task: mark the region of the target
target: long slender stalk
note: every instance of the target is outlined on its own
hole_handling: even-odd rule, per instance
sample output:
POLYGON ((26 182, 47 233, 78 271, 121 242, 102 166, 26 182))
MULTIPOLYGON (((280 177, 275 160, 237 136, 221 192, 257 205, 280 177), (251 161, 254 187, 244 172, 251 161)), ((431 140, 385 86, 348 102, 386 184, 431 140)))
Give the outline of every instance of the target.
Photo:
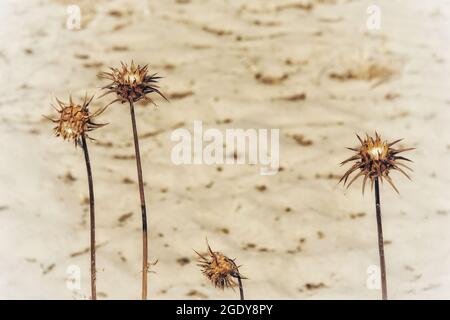
POLYGON ((148 248, 147 225, 147 220, 145 199, 143 178, 142 175, 142 170, 139 145, 137 129, 134 108, 133 102, 129 99, 131 117, 133 132, 135 150, 135 154, 137 170, 139 189, 141 206, 142 218, 142 234, 143 248, 142 271, 142 300, 147 300, 147 284, 148 262, 148 248))
POLYGON ((242 280, 240 276, 238 275, 237 277, 238 281, 240 296, 240 300, 244 300, 244 294, 242 280))
POLYGON ((387 289, 386 270, 384 252, 384 245, 382 227, 381 205, 380 203, 379 182, 378 178, 375 178, 375 190, 376 212, 377 221, 378 239, 379 254, 381 274, 382 294, 382 300, 388 300, 387 293, 387 289))
POLYGON ((95 231, 95 205, 94 194, 92 173, 89 156, 88 148, 85 136, 82 134, 82 144, 86 165, 88 181, 89 191, 90 215, 90 257, 91 271, 91 299, 96 301, 96 264, 95 231))

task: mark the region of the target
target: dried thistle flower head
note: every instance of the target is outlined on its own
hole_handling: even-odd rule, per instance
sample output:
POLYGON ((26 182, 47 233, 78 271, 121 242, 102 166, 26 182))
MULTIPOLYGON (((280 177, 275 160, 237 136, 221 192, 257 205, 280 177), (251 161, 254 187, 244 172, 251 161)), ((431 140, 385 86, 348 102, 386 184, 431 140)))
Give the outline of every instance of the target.
POLYGON ((239 267, 235 264, 234 260, 227 257, 223 254, 219 252, 213 252, 208 243, 207 242, 208 253, 207 257, 203 255, 194 250, 199 257, 198 264, 201 268, 204 275, 212 282, 215 287, 222 289, 230 287, 234 289, 237 285, 233 278, 237 278, 246 279, 239 272, 239 267))
POLYGON ((404 161, 413 162, 410 160, 398 154, 403 152, 412 150, 416 148, 397 149, 392 147, 394 145, 403 140, 403 139, 396 140, 390 143, 383 141, 378 133, 375 133, 375 138, 371 137, 366 133, 366 139, 362 140, 357 134, 357 137, 361 144, 358 148, 348 148, 348 149, 356 152, 356 155, 352 156, 341 163, 342 166, 348 162, 355 162, 351 168, 343 175, 339 182, 343 181, 344 185, 347 185, 347 189, 358 177, 364 176, 362 191, 364 194, 365 185, 368 179, 370 179, 372 189, 375 178, 379 178, 383 183, 383 179, 387 180, 397 193, 399 192, 389 175, 390 170, 395 170, 400 172, 411 180, 409 176, 402 168, 412 171, 413 170, 400 161, 404 161), (359 173, 353 177, 347 184, 347 181, 351 174, 358 170, 359 168, 359 173))
POLYGON ((143 99, 154 104, 153 100, 146 95, 150 93, 155 92, 165 99, 167 99, 159 90, 157 83, 161 77, 155 75, 157 74, 148 75, 148 65, 143 66, 137 65, 137 67, 132 60, 130 67, 122 62, 121 63, 121 68, 116 68, 110 67, 111 72, 102 72, 97 76, 113 81, 105 87, 101 88, 107 90, 102 96, 115 92, 118 98, 110 103, 111 104, 118 101, 122 103, 130 101, 132 102, 136 102, 143 99))
POLYGON ((59 113, 59 117, 55 119, 47 117, 46 118, 57 124, 54 128, 54 132, 57 137, 61 136, 65 140, 73 141, 76 147, 80 143, 82 135, 92 140, 86 133, 105 125, 107 124, 98 124, 93 122, 93 119, 101 114, 107 107, 102 108, 91 114, 89 111, 89 106, 95 96, 93 96, 88 99, 87 93, 82 104, 74 103, 71 95, 67 104, 55 97, 58 107, 52 104, 52 107, 59 113))

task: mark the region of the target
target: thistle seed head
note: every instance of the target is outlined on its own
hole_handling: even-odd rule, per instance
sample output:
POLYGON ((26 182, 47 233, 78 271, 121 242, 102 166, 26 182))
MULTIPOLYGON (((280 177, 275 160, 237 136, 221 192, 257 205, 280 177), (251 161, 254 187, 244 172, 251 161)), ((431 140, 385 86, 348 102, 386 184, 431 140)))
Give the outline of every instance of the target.
POLYGON ((84 136, 91 139, 86 133, 105 125, 107 124, 98 124, 93 122, 93 119, 101 114, 105 109, 104 107, 93 113, 89 113, 89 106, 95 96, 88 98, 87 93, 82 104, 78 104, 74 102, 71 96, 70 96, 68 104, 55 97, 58 106, 52 105, 52 107, 59 113, 59 117, 53 118, 45 117, 54 123, 55 123, 54 132, 57 137, 61 136, 65 140, 73 141, 76 147, 81 141, 81 137, 84 136))
POLYGON ((219 252, 213 252, 208 243, 207 244, 208 251, 207 255, 203 255, 194 250, 199 257, 198 264, 201 268, 202 273, 212 282, 215 287, 222 289, 232 287, 238 286, 234 280, 236 278, 246 279, 239 274, 239 267, 235 264, 234 260, 227 257, 223 254, 219 252))
POLYGON ((347 148, 357 153, 340 164, 343 165, 349 162, 355 162, 352 166, 342 177, 339 182, 343 182, 348 188, 354 181, 360 177, 364 177, 363 179, 362 192, 364 193, 365 186, 368 179, 370 179, 372 189, 375 178, 380 178, 382 183, 384 178, 394 189, 397 193, 399 192, 389 175, 390 171, 393 170, 399 171, 409 179, 410 179, 409 175, 403 169, 414 171, 402 162, 404 161, 413 162, 410 160, 398 154, 403 152, 412 150, 416 148, 398 149, 391 147, 403 139, 396 140, 390 143, 383 141, 378 133, 375 133, 375 138, 371 137, 367 134, 364 140, 357 135, 358 140, 362 144, 357 148, 347 148), (347 183, 348 179, 352 173, 359 170, 359 172, 347 183))
POLYGON ((136 102, 143 99, 154 104, 153 100, 146 95, 155 92, 166 100, 168 99, 159 91, 157 84, 160 77, 156 73, 151 75, 148 74, 148 66, 135 65, 133 61, 132 61, 130 66, 121 62, 121 68, 116 68, 110 67, 110 72, 102 72, 97 76, 107 79, 111 81, 111 83, 101 89, 106 90, 104 94, 100 97, 113 93, 117 94, 117 98, 107 105, 109 105, 115 102, 136 102))

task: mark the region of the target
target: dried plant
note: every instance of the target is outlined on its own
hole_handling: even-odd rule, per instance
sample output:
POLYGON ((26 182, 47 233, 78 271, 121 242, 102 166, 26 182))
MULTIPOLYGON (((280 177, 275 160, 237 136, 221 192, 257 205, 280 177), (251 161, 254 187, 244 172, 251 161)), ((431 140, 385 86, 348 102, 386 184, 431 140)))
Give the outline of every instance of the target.
POLYGON ((157 74, 148 75, 148 66, 135 65, 133 61, 130 66, 121 62, 121 69, 111 67, 109 72, 101 72, 99 75, 100 78, 108 79, 112 82, 102 88, 107 91, 100 97, 113 93, 117 95, 116 99, 110 102, 110 104, 117 102, 125 103, 126 102, 136 102, 143 99, 154 104, 153 100, 146 95, 155 92, 165 99, 167 99, 159 90, 157 84, 160 78, 157 74))
POLYGON ((199 257, 198 264, 201 268, 204 275, 212 282, 214 286, 221 289, 239 287, 240 295, 240 299, 244 301, 244 296, 242 279, 247 279, 241 275, 239 271, 240 266, 236 266, 235 259, 230 259, 220 252, 214 252, 207 242, 208 255, 206 256, 201 254, 194 250, 199 257), (237 278, 238 284, 233 280, 237 278))
POLYGON ((364 176, 362 188, 363 193, 364 193, 366 182, 370 178, 372 190, 376 178, 380 178, 383 183, 383 179, 387 180, 397 193, 399 192, 389 175, 390 170, 396 170, 400 172, 410 179, 409 175, 405 172, 402 168, 412 171, 413 170, 400 161, 404 161, 413 162, 410 160, 398 154, 403 152, 412 150, 415 148, 399 149, 392 148, 391 147, 404 139, 400 139, 389 143, 386 141, 382 141, 378 133, 375 133, 375 139, 367 135, 365 140, 362 140, 357 134, 357 137, 361 144, 360 148, 347 148, 357 153, 340 164, 343 165, 352 161, 356 162, 342 177, 340 182, 344 181, 344 185, 347 185, 347 189, 357 178, 364 176), (358 170, 359 168, 359 173, 351 180, 347 183, 348 179, 352 173, 358 170))
POLYGON ((148 259, 148 249, 147 220, 144 187, 138 137, 134 107, 134 103, 143 100, 149 101, 154 104, 153 100, 146 95, 154 92, 158 94, 162 97, 167 100, 163 94, 159 90, 157 83, 160 78, 156 74, 148 75, 148 66, 135 65, 132 60, 130 68, 127 64, 121 63, 121 68, 110 68, 110 72, 101 72, 98 77, 107 79, 112 82, 101 89, 107 90, 102 96, 110 94, 116 94, 116 99, 110 102, 107 106, 116 102, 129 103, 133 133, 137 171, 141 206, 142 216, 143 242, 142 280, 142 300, 147 299, 147 275, 149 266, 148 259))
POLYGON ((82 142, 84 136, 90 139, 87 133, 101 127, 107 124, 98 124, 93 122, 93 119, 103 113, 106 107, 102 108, 91 114, 89 111, 89 106, 95 96, 92 96, 89 100, 86 94, 82 106, 73 102, 72 96, 69 97, 69 102, 65 103, 57 98, 55 98, 57 105, 51 104, 54 109, 59 113, 59 117, 55 119, 44 116, 51 121, 57 124, 54 128, 54 132, 57 137, 61 136, 65 140, 73 141, 76 147, 82 142))
POLYGON ((88 180, 90 211, 90 242, 91 286, 91 298, 96 301, 96 263, 95 240, 95 205, 93 183, 92 173, 89 156, 88 148, 86 138, 93 139, 88 136, 88 132, 106 125, 93 122, 93 119, 100 115, 106 108, 102 108, 91 114, 88 107, 92 101, 94 96, 88 99, 87 93, 82 104, 74 103, 71 95, 67 104, 55 97, 58 106, 52 105, 59 114, 57 118, 47 118, 57 125, 54 128, 55 135, 69 141, 74 142, 75 146, 81 145, 83 149, 85 158, 88 180))
POLYGON ((392 147, 403 139, 396 140, 392 142, 383 141, 378 133, 375 133, 375 138, 366 135, 366 139, 362 139, 357 135, 358 140, 362 144, 357 148, 347 148, 357 153, 340 164, 343 165, 350 162, 355 162, 352 166, 342 177, 339 182, 343 182, 348 188, 358 177, 363 177, 362 189, 363 195, 367 180, 370 179, 371 183, 371 190, 375 184, 375 195, 379 251, 382 289, 382 296, 383 300, 387 300, 387 288, 386 271, 384 253, 384 245, 382 229, 381 210, 379 187, 379 180, 386 179, 398 194, 398 190, 389 175, 390 171, 399 171, 409 179, 409 175, 401 168, 412 171, 413 170, 406 165, 401 161, 413 162, 410 160, 398 154, 415 149, 409 148, 397 149, 392 147), (348 179, 353 172, 360 171, 347 183, 348 179))

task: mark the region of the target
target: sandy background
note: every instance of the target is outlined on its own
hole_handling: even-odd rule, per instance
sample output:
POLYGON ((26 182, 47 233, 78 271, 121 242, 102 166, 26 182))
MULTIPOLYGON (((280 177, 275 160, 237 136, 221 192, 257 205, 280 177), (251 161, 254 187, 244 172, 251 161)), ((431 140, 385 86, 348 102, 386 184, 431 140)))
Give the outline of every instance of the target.
MULTIPOLYGON (((70 92, 76 97, 95 92, 106 82, 96 78, 96 73, 123 60, 150 64, 151 69, 165 77, 160 84, 170 103, 157 99, 158 107, 137 105, 149 219, 150 260, 160 260, 149 277, 149 299, 236 299, 239 292, 215 290, 199 272, 192 249, 204 250, 206 235, 212 247, 238 259, 243 274, 249 278, 244 284, 248 299, 379 299, 380 291, 367 289, 367 267, 378 264, 376 228, 372 193, 361 197, 361 181, 347 191, 336 183, 345 170, 337 165, 351 154, 345 147, 357 145, 354 133, 379 131, 386 139, 406 138, 404 145, 418 148, 408 156, 414 160, 413 183, 393 172, 401 196, 396 195, 387 184, 382 189, 389 294, 393 299, 446 298, 450 297, 450 202, 449 198, 450 122, 450 1, 374 1, 382 10, 381 31, 369 31, 366 27, 368 1, 257 1, 253 0, 219 1, 191 0, 143 1, 0 1, 0 299, 85 299, 89 296, 88 214, 85 166, 81 150, 52 136, 52 125, 42 119, 42 114, 53 114, 49 105, 52 93, 66 100, 70 92), (274 176, 261 176, 255 166, 176 166, 170 162, 170 134, 176 126, 192 130, 194 120, 203 120, 204 126, 220 128, 280 128, 281 172, 274 176), (66 29, 67 5, 77 3, 82 11, 82 30, 66 29), (67 267, 78 265, 82 273, 81 290, 71 291, 66 287, 67 267)), ((99 119, 111 124, 91 135, 99 141, 90 144, 96 189, 98 250, 97 254, 99 299, 135 299, 140 297, 141 224, 128 107, 115 104, 99 119)), ((109 99, 95 101, 94 108, 104 105, 109 99)))

